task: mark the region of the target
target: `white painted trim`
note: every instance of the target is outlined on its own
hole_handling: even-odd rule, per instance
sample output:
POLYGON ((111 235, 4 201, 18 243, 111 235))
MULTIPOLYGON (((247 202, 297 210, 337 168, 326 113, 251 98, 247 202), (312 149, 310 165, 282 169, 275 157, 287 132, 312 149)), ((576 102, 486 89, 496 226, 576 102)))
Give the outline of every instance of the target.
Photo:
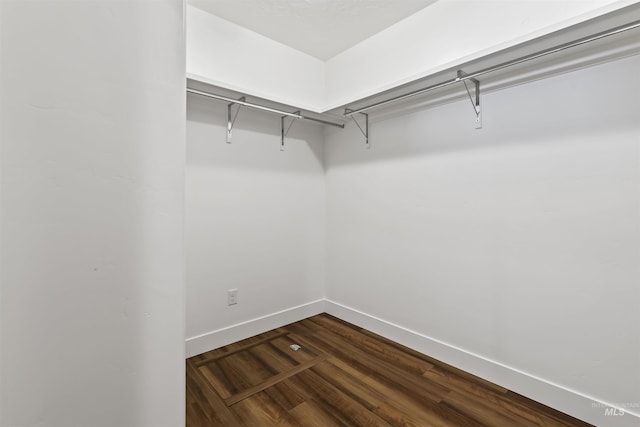
POLYGON ((285 106, 291 106, 292 109, 300 109, 321 114, 328 110, 317 102, 317 105, 307 102, 303 99, 295 99, 291 97, 283 97, 276 93, 271 93, 262 91, 258 88, 236 85, 226 81, 218 80, 198 74, 186 72, 186 79, 196 82, 205 84, 210 86, 223 88, 240 94, 254 97, 285 106))
POLYGON ((315 301, 290 308, 243 322, 186 339, 185 349, 186 357, 188 358, 253 336, 324 312, 325 302, 324 298, 315 301))
POLYGON ((598 426, 626 427, 633 426, 640 426, 640 411, 634 412, 611 403, 607 403, 582 393, 544 379, 433 338, 327 299, 324 305, 327 313, 348 322, 371 331, 396 342, 482 378, 558 410, 598 426), (617 414, 624 410, 624 415, 620 416, 610 415, 605 417, 605 408, 615 409, 617 414))

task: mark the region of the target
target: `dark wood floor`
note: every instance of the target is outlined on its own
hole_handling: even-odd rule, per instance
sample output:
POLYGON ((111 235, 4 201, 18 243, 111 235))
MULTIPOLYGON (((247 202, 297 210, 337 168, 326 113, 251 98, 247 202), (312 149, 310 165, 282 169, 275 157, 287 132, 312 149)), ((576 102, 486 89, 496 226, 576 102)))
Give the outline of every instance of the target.
POLYGON ((343 426, 583 426, 587 424, 505 389, 326 314, 323 314, 187 359, 187 427, 216 426, 316 426, 320 427, 343 426), (294 344, 301 346, 297 351, 290 348, 294 344))

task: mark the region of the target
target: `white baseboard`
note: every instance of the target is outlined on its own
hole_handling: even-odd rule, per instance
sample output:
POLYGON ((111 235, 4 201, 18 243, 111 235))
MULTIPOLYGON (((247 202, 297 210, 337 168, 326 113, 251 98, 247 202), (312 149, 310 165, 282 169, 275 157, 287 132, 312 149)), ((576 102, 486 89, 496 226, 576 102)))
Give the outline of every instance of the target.
POLYGON ((203 353, 207 351, 239 341, 253 336, 324 312, 325 299, 321 299, 264 316, 216 330, 197 336, 186 339, 185 352, 187 358, 203 353))
POLYGON ((427 355, 551 407, 597 426, 625 427, 640 426, 640 410, 632 408, 621 408, 613 404, 603 402, 589 396, 500 363, 451 345, 330 300, 325 300, 325 312, 343 320, 368 330, 427 355))

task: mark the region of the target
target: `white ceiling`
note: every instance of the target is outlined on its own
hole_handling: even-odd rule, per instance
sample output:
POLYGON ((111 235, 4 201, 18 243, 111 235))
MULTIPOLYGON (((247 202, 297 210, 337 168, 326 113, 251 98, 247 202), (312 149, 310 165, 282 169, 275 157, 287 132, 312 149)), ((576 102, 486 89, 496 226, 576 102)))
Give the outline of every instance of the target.
POLYGON ((201 9, 324 61, 355 45, 361 41, 402 20, 436 1, 437 0, 189 0, 190 4, 201 9))

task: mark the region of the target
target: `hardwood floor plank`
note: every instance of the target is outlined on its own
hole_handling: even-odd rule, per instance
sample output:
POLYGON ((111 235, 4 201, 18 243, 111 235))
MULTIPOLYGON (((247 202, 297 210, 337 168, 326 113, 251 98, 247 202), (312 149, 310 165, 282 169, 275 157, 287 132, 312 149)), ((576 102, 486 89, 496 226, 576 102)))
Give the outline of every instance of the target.
POLYGON ((187 406, 187 420, 197 420, 196 424, 189 424, 190 427, 210 426, 214 425, 229 426, 241 426, 243 425, 239 420, 229 409, 221 399, 219 395, 213 391, 209 385, 200 374, 192 361, 188 360, 186 364, 187 394, 190 400, 187 406))
POLYGON ((236 394, 224 400, 227 406, 231 406, 240 401, 243 400, 252 395, 262 391, 281 381, 307 369, 320 362, 326 359, 327 355, 322 354, 313 359, 299 365, 289 370, 272 376, 268 379, 236 394))
POLYGON ((297 406, 290 411, 291 415, 294 416, 301 426, 308 427, 343 427, 348 426, 325 411, 315 400, 309 400, 297 406))
MULTIPOLYGON (((240 357, 235 358, 224 358, 214 363, 204 365, 199 367, 198 370, 207 380, 214 390, 224 398, 227 398, 255 384, 258 380, 251 381, 247 376, 244 369, 245 364, 240 357)), ((265 378, 270 377, 266 373, 265 378)))
POLYGON ((427 371, 422 374, 424 378, 444 386, 452 390, 477 395, 481 397, 490 396, 504 396, 507 390, 505 389, 488 386, 486 381, 478 381, 477 377, 468 374, 463 376, 460 370, 448 368, 443 368, 439 366, 434 366, 431 370, 427 371))
POLYGON ((444 398, 442 403, 458 410, 466 415, 479 421, 486 425, 514 425, 526 427, 531 427, 536 425, 524 418, 518 416, 508 411, 502 411, 496 410, 495 406, 488 404, 484 400, 476 399, 469 395, 462 395, 455 391, 450 393, 444 398))
POLYGON ((388 396, 367 384, 364 380, 364 375, 355 370, 348 371, 339 367, 340 361, 334 357, 329 357, 326 362, 314 366, 311 370, 323 378, 328 382, 345 393, 351 398, 360 404, 372 411, 376 409, 388 396))
MULTIPOLYGON (((410 412, 425 411, 418 405, 405 405, 401 408, 396 405, 389 405, 386 400, 396 392, 391 390, 369 378, 331 356, 326 363, 316 365, 312 370, 346 394, 352 399, 368 409, 393 426, 424 426, 424 420, 420 421, 409 416, 410 412), (337 364, 341 365, 345 369, 339 368, 337 364)), ((406 400, 410 396, 403 396, 395 400, 406 400)))
POLYGON ((302 382, 315 391, 313 400, 321 404, 328 413, 330 413, 346 425, 386 427, 391 426, 375 414, 324 379, 312 370, 308 370, 299 373, 296 377, 302 382))
POLYGON ((380 359, 386 361, 413 373, 420 374, 431 369, 434 365, 421 358, 415 357, 404 349, 393 346, 377 338, 370 337, 358 330, 353 328, 353 325, 346 325, 331 318, 318 316, 310 319, 332 332, 338 335, 361 348, 373 354, 380 359))
POLYGON ((243 424, 249 427, 276 426, 279 427, 298 427, 303 426, 292 415, 264 392, 261 392, 254 395, 249 399, 245 399, 234 406, 234 411, 243 424))
POLYGON ((286 357, 294 362, 294 364, 304 363, 322 354, 323 352, 317 349, 309 343, 302 340, 294 334, 290 333, 283 337, 270 342, 270 345, 277 349, 281 354, 286 355, 286 357), (299 350, 292 350, 290 346, 296 344, 300 345, 300 344, 304 343, 299 350))
MULTIPOLYGON (((273 373, 280 373, 302 363, 292 357, 290 353, 294 353, 291 349, 288 353, 280 350, 277 345, 273 345, 271 341, 262 345, 252 348, 248 351, 260 364, 266 366, 267 370, 273 373)), ((308 357, 304 362, 314 358, 312 357, 308 357)))
POLYGON ((440 404, 441 399, 437 402, 430 399, 426 399, 406 388, 391 385, 352 366, 339 358, 334 358, 332 362, 345 371, 357 376, 364 385, 384 396, 384 400, 373 411, 381 415, 385 412, 392 412, 392 408, 396 409, 398 413, 402 414, 402 418, 410 420, 412 424, 424 426, 481 425, 477 422, 440 404))
POLYGON ((346 361, 356 367, 361 371, 386 383, 391 386, 411 393, 421 398, 439 402, 442 395, 447 393, 449 390, 441 385, 424 381, 420 379, 421 377, 406 371, 401 368, 372 356, 372 354, 359 348, 355 345, 340 338, 325 330, 316 330, 313 335, 315 340, 322 343, 322 348, 336 357, 346 361))
POLYGON ((227 427, 316 426, 395 426, 418 427, 502 426, 515 427, 547 426, 582 427, 590 425, 515 393, 368 331, 326 314, 321 314, 191 358, 187 362, 187 427, 223 426, 227 427), (302 347, 294 352, 289 346, 294 343, 302 347))
POLYGON ((264 391, 268 396, 286 410, 289 411, 304 402, 310 399, 310 396, 306 393, 301 393, 299 389, 294 386, 293 382, 289 379, 281 381, 273 386, 266 389, 264 391))
POLYGON ((501 390, 494 387, 487 386, 486 381, 478 381, 477 377, 468 374, 450 367, 443 369, 437 366, 431 370, 424 373, 423 377, 446 386, 450 388, 453 392, 463 395, 473 400, 477 400, 491 405, 496 411, 511 412, 518 420, 522 420, 521 425, 544 425, 548 422, 543 414, 531 411, 516 404, 506 397, 506 393, 501 390))
POLYGON ((449 365, 397 343, 367 330, 361 329, 361 333, 379 340, 408 353, 417 358, 425 361, 431 364, 439 370, 447 374, 454 374, 460 377, 464 378, 468 381, 503 394, 507 392, 508 390, 495 384, 449 365))
POLYGON ((576 419, 564 413, 560 412, 540 403, 527 398, 512 391, 508 391, 505 400, 509 403, 503 403, 503 407, 507 404, 513 409, 517 408, 518 412, 526 415, 536 420, 539 420, 541 426, 570 426, 589 427, 590 424, 576 419))
POLYGON ((266 333, 254 338, 247 342, 242 341, 243 345, 236 345, 230 348, 227 348, 231 346, 223 347, 195 357, 199 357, 195 365, 199 367, 201 366, 231 355, 238 352, 246 350, 272 340, 277 337, 286 335, 288 333, 284 331, 280 331, 276 333, 266 333), (221 351, 221 349, 226 349, 226 351, 221 351))

